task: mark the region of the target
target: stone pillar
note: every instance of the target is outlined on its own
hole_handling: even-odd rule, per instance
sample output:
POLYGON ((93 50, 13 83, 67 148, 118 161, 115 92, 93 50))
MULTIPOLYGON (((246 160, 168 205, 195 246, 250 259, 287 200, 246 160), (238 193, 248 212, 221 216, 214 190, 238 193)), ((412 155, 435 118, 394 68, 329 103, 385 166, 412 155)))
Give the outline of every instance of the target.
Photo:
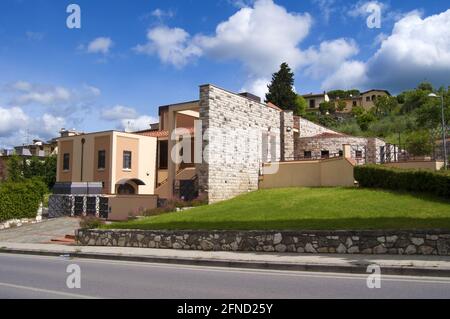
POLYGON ((176 141, 172 139, 172 134, 175 129, 176 125, 176 112, 175 112, 169 108, 168 111, 168 118, 167 129, 169 133, 168 140, 168 177, 167 181, 168 185, 168 199, 172 199, 174 196, 174 186, 176 171, 176 163, 172 159, 172 151, 175 145, 176 141))
POLYGON ((280 150, 281 154, 280 155, 281 161, 294 160, 294 118, 293 111, 284 111, 280 113, 280 137, 281 145, 280 150))
POLYGON ((351 145, 347 144, 344 144, 343 147, 343 157, 349 159, 352 157, 351 150, 351 145))

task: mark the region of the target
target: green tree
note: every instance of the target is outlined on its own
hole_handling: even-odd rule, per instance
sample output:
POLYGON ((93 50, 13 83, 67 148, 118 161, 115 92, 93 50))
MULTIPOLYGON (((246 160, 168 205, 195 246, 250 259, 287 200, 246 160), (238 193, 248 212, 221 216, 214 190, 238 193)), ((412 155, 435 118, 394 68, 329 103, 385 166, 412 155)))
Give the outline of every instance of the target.
POLYGON ((428 130, 422 130, 420 131, 415 131, 408 134, 406 138, 406 148, 409 153, 413 155, 418 156, 431 155, 433 150, 433 146, 432 139, 428 130))
POLYGON ((356 117, 357 121, 357 122, 360 127, 362 131, 366 131, 369 129, 369 125, 377 120, 374 114, 370 112, 366 112, 356 117))
POLYGON ((7 164, 8 180, 15 182, 16 182, 20 181, 24 179, 23 170, 23 163, 22 159, 18 156, 17 155, 13 155, 8 159, 7 164))
POLYGON ((398 107, 398 101, 396 97, 386 96, 380 96, 375 102, 375 114, 379 116, 385 116, 390 114, 395 111, 398 107))
POLYGON ((306 101, 301 95, 297 95, 296 98, 295 105, 296 107, 294 111, 294 114, 300 116, 304 116, 306 113, 307 106, 308 106, 306 101))
POLYGON ((364 108, 360 106, 355 106, 357 107, 353 107, 351 113, 354 117, 357 117, 364 114, 365 112, 364 108))
POLYGON ((425 91, 432 92, 434 89, 431 83, 429 82, 423 81, 425 82, 420 83, 417 88, 419 90, 425 91))
POLYGON ((322 115, 329 114, 334 114, 336 111, 336 107, 334 102, 330 101, 328 102, 324 102, 319 105, 319 110, 322 115))
POLYGON ((341 112, 345 110, 346 106, 346 102, 342 100, 338 100, 337 103, 337 107, 336 107, 339 112, 341 112))
POLYGON ((272 82, 268 86, 269 91, 266 95, 266 103, 269 102, 273 103, 281 108, 285 110, 289 110, 296 111, 297 106, 296 104, 297 94, 293 91, 294 79, 294 75, 287 63, 281 63, 280 70, 272 75, 272 82))

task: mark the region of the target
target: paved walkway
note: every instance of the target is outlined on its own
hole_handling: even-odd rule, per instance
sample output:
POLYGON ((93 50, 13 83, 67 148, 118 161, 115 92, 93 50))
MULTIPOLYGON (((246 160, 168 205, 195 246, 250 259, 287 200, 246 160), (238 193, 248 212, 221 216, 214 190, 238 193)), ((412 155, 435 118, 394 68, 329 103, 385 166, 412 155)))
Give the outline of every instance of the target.
POLYGON ((43 221, 43 222, 35 224, 30 224, 15 228, 3 230, 0 231, 0 242, 17 243, 48 243, 54 238, 63 237, 68 234, 74 234, 74 230, 79 227, 79 220, 75 218, 57 218, 43 221))
POLYGON ((375 264, 379 265, 385 274, 423 275, 450 277, 450 256, 420 256, 364 255, 302 254, 276 253, 228 252, 187 251, 183 250, 138 248, 106 247, 66 246, 47 244, 25 244, 0 242, 0 252, 5 251, 26 254, 53 255, 69 255, 73 257, 122 260, 182 264, 228 266, 252 268, 281 269, 314 271, 366 273, 368 265, 375 264))

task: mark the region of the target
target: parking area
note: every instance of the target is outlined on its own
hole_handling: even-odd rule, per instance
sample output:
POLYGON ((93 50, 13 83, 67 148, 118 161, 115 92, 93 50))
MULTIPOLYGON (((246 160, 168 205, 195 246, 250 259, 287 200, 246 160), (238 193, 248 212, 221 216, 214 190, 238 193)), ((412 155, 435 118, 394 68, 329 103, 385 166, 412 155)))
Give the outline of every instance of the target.
POLYGON ((67 235, 74 235, 74 231, 79 227, 79 219, 77 218, 62 217, 60 218, 50 219, 40 223, 26 225, 19 227, 0 231, 0 242, 30 243, 47 243, 56 238, 61 238, 67 235))

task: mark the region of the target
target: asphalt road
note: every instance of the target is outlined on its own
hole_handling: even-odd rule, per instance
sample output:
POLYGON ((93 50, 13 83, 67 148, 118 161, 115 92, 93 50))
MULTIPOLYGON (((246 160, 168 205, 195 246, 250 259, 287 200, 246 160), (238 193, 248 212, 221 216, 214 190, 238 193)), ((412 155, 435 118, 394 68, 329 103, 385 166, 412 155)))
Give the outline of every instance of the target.
POLYGON ((0 298, 158 298, 184 298, 188 299, 229 298, 249 299, 260 298, 268 299, 285 298, 289 299, 306 298, 450 298, 450 278, 435 278, 395 276, 381 276, 381 289, 369 289, 366 284, 367 276, 361 275, 260 270, 158 264, 80 259, 70 259, 62 257, 52 257, 0 254, 0 298), (66 282, 67 278, 70 274, 65 271, 70 264, 79 265, 81 272, 81 288, 68 289, 66 282))

